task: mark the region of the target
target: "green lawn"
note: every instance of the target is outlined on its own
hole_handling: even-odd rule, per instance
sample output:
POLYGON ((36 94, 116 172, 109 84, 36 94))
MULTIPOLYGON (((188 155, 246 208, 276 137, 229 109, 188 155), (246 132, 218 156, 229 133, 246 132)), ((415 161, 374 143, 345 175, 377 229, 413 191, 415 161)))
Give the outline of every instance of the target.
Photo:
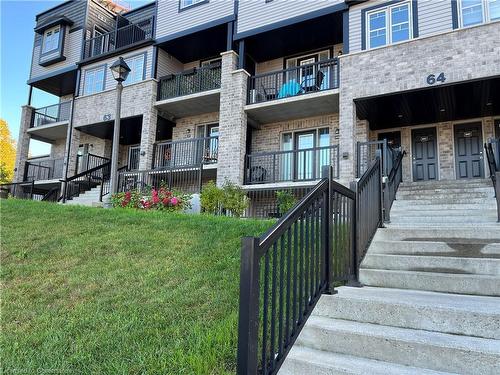
POLYGON ((3 373, 40 374, 50 373, 65 374, 222 374, 235 372, 239 278, 240 238, 245 235, 260 235, 272 224, 268 221, 241 220, 206 216, 62 206, 50 203, 13 200, 1 200, 1 279, 3 284, 1 313, 2 325, 1 344, 3 373))

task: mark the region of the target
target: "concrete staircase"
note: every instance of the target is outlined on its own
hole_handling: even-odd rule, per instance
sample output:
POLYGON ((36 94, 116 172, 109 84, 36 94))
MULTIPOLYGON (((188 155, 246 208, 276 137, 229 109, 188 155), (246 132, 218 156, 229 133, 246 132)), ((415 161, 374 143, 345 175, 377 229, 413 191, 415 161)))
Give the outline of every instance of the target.
POLYGON ((79 195, 79 196, 67 201, 66 204, 71 205, 79 205, 97 207, 101 207, 103 202, 99 202, 100 189, 101 189, 100 185, 99 185, 85 192, 79 195))
POLYGON ((402 184, 391 212, 391 223, 377 231, 360 269, 360 280, 365 286, 361 288, 341 287, 335 296, 322 296, 280 370, 282 374, 500 374, 500 224, 496 223, 496 205, 491 184, 485 180, 415 183, 402 184))

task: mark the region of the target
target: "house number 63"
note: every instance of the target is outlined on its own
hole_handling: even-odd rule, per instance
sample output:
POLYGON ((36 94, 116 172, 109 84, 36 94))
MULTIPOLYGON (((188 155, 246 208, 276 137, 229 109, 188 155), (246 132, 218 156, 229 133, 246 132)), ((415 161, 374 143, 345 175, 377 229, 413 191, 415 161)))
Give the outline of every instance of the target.
POLYGON ((432 85, 438 82, 444 83, 446 80, 445 74, 442 71, 437 77, 433 74, 428 75, 426 80, 429 85, 432 85))

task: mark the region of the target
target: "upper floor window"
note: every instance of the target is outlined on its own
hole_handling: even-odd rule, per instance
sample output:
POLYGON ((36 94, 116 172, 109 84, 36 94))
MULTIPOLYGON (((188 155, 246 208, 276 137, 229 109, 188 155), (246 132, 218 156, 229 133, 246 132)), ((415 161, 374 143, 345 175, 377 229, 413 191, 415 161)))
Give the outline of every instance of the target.
POLYGON ((60 26, 56 26, 56 27, 46 30, 43 37, 43 42, 42 53, 45 53, 56 50, 59 48, 60 33, 60 26))
POLYGON ((461 21, 461 26, 466 27, 476 25, 485 22, 492 21, 500 19, 500 0, 459 0, 460 7, 461 21))
POLYGON ((208 0, 180 0, 180 8, 181 10, 187 8, 188 8, 197 4, 200 3, 206 2, 208 0))
POLYGON ((127 58, 125 60, 127 64, 131 70, 124 84, 130 84, 142 81, 144 78, 145 58, 145 54, 141 54, 136 56, 127 58))
POLYGON ((94 94, 100 92, 104 90, 105 66, 100 66, 100 67, 89 69, 85 71, 84 86, 84 95, 94 94))
POLYGON ((411 7, 409 2, 401 4, 400 3, 380 9, 380 8, 367 13, 366 17, 367 31, 368 48, 373 48, 382 46, 393 43, 409 40, 412 36, 412 24, 411 7))

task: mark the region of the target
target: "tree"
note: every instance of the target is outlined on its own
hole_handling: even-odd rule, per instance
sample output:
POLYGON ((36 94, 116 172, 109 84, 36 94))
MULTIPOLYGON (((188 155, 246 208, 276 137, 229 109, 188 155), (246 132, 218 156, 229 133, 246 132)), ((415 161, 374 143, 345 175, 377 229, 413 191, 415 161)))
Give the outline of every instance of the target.
POLYGON ((16 150, 14 141, 11 137, 10 131, 8 125, 6 121, 0 118, 0 183, 8 183, 12 181, 14 172, 15 164, 16 150))

